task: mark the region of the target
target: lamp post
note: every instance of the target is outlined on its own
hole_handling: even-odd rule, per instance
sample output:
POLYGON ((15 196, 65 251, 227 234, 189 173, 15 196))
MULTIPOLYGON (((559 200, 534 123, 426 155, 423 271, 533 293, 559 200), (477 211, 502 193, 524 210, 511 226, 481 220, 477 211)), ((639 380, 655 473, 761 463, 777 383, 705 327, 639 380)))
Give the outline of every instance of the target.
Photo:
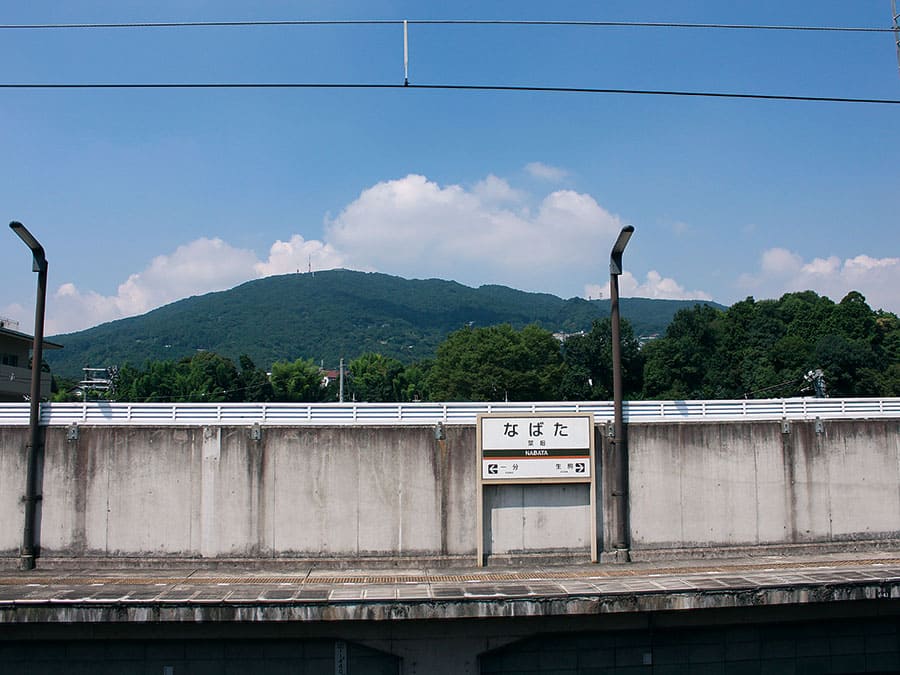
POLYGON ((38 450, 40 446, 40 434, 39 421, 41 390, 41 371, 45 306, 48 266, 43 247, 21 223, 14 221, 9 226, 31 251, 33 256, 33 271, 38 273, 37 297, 36 295, 30 395, 30 440, 27 447, 25 501, 25 517, 21 558, 21 567, 25 570, 34 569, 37 552, 36 538, 37 484, 38 450))
POLYGON ((610 275, 611 327, 614 415, 612 495, 614 502, 614 514, 615 522, 612 532, 612 547, 617 550, 627 551, 629 546, 628 502, 627 450, 624 430, 619 300, 618 278, 622 273, 622 255, 634 231, 634 226, 623 227, 610 253, 610 275))

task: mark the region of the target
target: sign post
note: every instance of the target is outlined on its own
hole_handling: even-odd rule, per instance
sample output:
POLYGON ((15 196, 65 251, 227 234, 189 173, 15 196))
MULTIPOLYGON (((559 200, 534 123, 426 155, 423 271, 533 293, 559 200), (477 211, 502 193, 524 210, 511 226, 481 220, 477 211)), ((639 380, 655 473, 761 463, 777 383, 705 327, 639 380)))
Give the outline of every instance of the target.
POLYGON ((560 413, 553 415, 523 415, 483 414, 477 417, 478 470, 477 505, 477 566, 484 566, 484 553, 483 490, 485 484, 521 484, 590 483, 591 561, 597 563, 597 531, 594 435, 593 415, 588 413, 560 413))

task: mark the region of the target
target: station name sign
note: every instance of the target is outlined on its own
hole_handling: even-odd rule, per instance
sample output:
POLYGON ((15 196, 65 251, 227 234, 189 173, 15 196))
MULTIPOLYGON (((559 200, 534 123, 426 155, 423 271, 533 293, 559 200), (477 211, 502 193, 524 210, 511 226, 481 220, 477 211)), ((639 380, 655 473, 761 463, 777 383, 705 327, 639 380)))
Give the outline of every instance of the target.
POLYGON ((482 480, 486 482, 509 482, 549 480, 588 482, 592 477, 593 419, 591 414, 554 415, 481 415, 478 419, 478 430, 482 480))

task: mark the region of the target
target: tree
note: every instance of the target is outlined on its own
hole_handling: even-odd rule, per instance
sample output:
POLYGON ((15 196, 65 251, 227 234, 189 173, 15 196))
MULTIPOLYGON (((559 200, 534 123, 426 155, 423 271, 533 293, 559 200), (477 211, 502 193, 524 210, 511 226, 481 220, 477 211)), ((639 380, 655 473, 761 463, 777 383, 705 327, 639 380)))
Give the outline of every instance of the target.
POLYGON ((850 291, 834 308, 828 324, 830 334, 839 335, 851 340, 860 340, 871 341, 875 334, 875 324, 876 318, 874 313, 868 305, 864 296, 856 291, 850 291))
POLYGON ((239 358, 239 363, 241 368, 240 377, 241 388, 243 392, 242 400, 252 402, 263 402, 272 400, 273 394, 272 386, 266 372, 257 368, 250 357, 243 353, 239 358))
POLYGON ((53 374, 51 386, 51 396, 50 400, 53 402, 73 402, 81 400, 79 396, 74 391, 79 381, 69 378, 59 377, 53 374))
POLYGON ((177 397, 183 401, 215 402, 238 401, 243 399, 243 393, 237 370, 233 362, 229 359, 212 352, 199 352, 192 357, 180 360, 176 368, 177 397))
POLYGON ((120 367, 116 384, 116 399, 120 401, 148 402, 155 401, 169 401, 180 400, 177 395, 176 370, 175 363, 169 359, 162 361, 149 361, 145 363, 144 368, 140 370, 129 364, 120 367))
POLYGON ((170 360, 148 361, 141 371, 128 363, 118 369, 112 396, 115 400, 143 402, 159 401, 188 402, 226 402, 243 400, 242 382, 232 360, 212 352, 199 352, 192 356, 183 358, 176 363, 170 360))
POLYGON ((430 400, 428 384, 428 376, 433 364, 433 360, 428 359, 412 363, 405 367, 398 379, 400 396, 400 400, 405 402, 414 401, 425 401, 430 400))
MULTIPOLYGON (((611 318, 594 320, 590 333, 568 337, 563 344, 564 361, 567 367, 560 386, 559 396, 564 400, 609 400, 613 399, 612 348, 612 329, 611 318)), ((623 319, 620 326, 623 396, 627 398, 640 394, 643 380, 643 358, 638 341, 629 322, 623 319)))
POLYGON ((842 396, 889 395, 898 388, 897 374, 900 357, 900 327, 894 314, 871 311, 859 292, 851 292, 838 304, 811 291, 784 294, 779 300, 756 301, 751 297, 735 304, 724 313, 699 307, 676 314, 664 337, 646 347, 644 395, 649 398, 735 398, 743 396, 777 397, 797 395, 808 390, 803 378, 810 370, 823 369, 828 393, 842 396))
POLYGON ((274 400, 290 402, 317 402, 325 400, 328 396, 330 390, 323 385, 323 376, 319 367, 310 359, 298 359, 292 362, 275 362, 272 366, 271 382, 274 400))
POLYGON ((880 394, 874 355, 869 345, 864 340, 851 340, 841 335, 826 335, 816 344, 815 353, 816 361, 824 372, 828 394, 832 396, 875 396, 880 394))
POLYGON ((349 370, 351 379, 350 388, 355 400, 379 402, 386 401, 402 401, 402 385, 401 376, 404 370, 404 366, 399 360, 376 353, 369 352, 352 361, 349 366, 349 370))
POLYGON ((551 333, 533 324, 517 331, 507 324, 483 328, 466 327, 451 334, 438 348, 437 355, 427 380, 432 400, 462 401, 537 400, 555 400, 564 370, 558 343, 551 333))
POLYGON ((877 373, 875 379, 878 383, 879 396, 900 396, 900 320, 896 315, 879 310, 875 315, 875 328, 876 334, 872 344, 878 364, 877 373))
POLYGON ((698 304, 691 308, 680 310, 673 319, 664 336, 647 344, 644 349, 644 372, 643 393, 646 398, 679 399, 712 397, 720 383, 710 377, 710 366, 716 362, 715 356, 720 340, 722 312, 711 307, 698 304))

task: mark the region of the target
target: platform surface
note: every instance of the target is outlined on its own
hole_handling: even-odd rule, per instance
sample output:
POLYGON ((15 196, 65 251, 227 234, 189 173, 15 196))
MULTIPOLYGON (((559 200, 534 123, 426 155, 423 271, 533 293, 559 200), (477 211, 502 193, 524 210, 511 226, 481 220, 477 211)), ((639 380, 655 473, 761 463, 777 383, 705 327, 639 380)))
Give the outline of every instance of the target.
POLYGON ((672 561, 664 563, 485 568, 338 571, 311 566, 274 572, 234 568, 183 570, 150 569, 98 570, 78 564, 66 569, 0 572, 0 623, 158 621, 329 621, 386 619, 435 619, 654 611, 900 598, 900 550, 813 556, 772 556, 710 561, 672 561))

